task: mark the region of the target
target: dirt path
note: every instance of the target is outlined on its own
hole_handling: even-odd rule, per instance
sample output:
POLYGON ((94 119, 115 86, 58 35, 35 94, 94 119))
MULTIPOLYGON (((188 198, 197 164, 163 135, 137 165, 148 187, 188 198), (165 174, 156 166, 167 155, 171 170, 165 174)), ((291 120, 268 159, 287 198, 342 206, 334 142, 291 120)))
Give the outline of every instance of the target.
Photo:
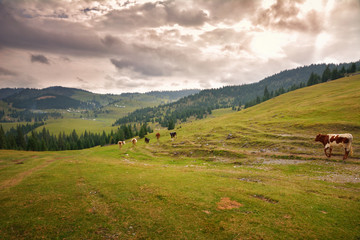
POLYGON ((56 160, 49 160, 31 169, 25 171, 18 174, 12 178, 4 181, 0 183, 0 190, 1 190, 15 186, 19 184, 24 178, 41 169, 46 167, 56 160))

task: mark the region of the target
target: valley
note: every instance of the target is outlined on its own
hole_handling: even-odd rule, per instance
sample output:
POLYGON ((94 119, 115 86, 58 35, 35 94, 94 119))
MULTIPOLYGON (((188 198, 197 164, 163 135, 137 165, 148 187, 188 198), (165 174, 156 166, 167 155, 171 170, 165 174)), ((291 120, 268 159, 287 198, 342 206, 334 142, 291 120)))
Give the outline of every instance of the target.
POLYGON ((342 239, 357 239, 360 235, 359 221, 360 217, 360 137, 360 74, 296 90, 282 95, 241 111, 217 110, 209 117, 176 125, 177 138, 171 140, 168 129, 160 128, 146 136, 151 140, 148 145, 141 138, 135 147, 127 140, 121 150, 115 145, 72 151, 43 152, 0 150, 0 239, 38 239, 42 238, 91 239, 342 239), (313 140, 318 133, 339 133, 352 132, 354 154, 343 162, 342 158, 344 153, 342 148, 335 148, 331 158, 325 157, 322 145, 313 140), (161 136, 158 142, 155 136, 158 131, 161 136))

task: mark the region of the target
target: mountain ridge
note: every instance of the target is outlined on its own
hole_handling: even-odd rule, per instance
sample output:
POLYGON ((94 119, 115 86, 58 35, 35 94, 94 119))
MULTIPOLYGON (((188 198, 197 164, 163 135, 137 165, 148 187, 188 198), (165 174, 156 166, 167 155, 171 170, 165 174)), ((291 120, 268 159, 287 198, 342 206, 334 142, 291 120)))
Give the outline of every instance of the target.
POLYGON ((345 68, 350 68, 354 63, 356 68, 360 65, 360 61, 355 62, 338 64, 313 64, 279 72, 260 81, 255 83, 235 86, 227 86, 220 88, 203 90, 196 94, 185 97, 175 102, 160 106, 136 110, 128 115, 117 120, 113 125, 125 124, 133 122, 146 122, 153 121, 158 122, 164 127, 168 127, 169 123, 179 121, 184 122, 190 117, 194 116, 199 119, 211 113, 212 110, 221 108, 234 107, 239 108, 249 102, 254 102, 254 99, 262 97, 266 88, 271 96, 277 95, 276 90, 280 94, 285 93, 287 88, 289 91, 307 85, 307 81, 312 74, 321 75, 327 68, 335 74, 339 72, 346 71, 345 68), (341 67, 340 71, 336 70, 341 67))

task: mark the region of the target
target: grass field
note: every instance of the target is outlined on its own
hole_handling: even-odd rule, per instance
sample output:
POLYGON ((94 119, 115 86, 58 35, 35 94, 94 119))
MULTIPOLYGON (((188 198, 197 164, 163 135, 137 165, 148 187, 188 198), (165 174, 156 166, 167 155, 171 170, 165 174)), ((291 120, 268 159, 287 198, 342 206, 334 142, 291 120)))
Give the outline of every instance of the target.
POLYGON ((156 142, 155 133, 149 135, 150 144, 145 144, 141 139, 135 147, 128 142, 120 151, 116 145, 78 151, 40 152, 0 151, 0 239, 204 239, 360 239, 360 108, 360 77, 355 76, 294 91, 245 110, 226 114, 219 112, 218 116, 181 125, 176 129, 178 137, 171 141, 168 132, 162 129, 160 141, 156 142), (329 159, 323 154, 322 145, 313 141, 318 132, 327 133, 351 132, 354 137, 354 155, 342 162, 343 149, 334 149, 334 155, 329 159))

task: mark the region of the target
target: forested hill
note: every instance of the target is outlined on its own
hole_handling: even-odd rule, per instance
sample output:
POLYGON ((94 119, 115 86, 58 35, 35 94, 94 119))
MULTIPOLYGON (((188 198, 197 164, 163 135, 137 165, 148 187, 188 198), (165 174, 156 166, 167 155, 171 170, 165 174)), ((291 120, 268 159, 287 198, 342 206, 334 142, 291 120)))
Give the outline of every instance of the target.
POLYGON ((2 88, 4 89, 0 89, 0 100, 6 98, 23 90, 25 89, 21 88, 2 88))
POLYGON ((178 121, 185 121, 190 117, 202 118, 208 114, 214 109, 232 107, 237 109, 243 105, 250 106, 260 102, 263 98, 265 89, 268 94, 267 99, 301 87, 307 86, 309 81, 310 76, 323 76, 325 81, 339 78, 352 71, 356 71, 360 65, 360 61, 355 63, 331 64, 316 64, 305 66, 290 70, 286 70, 266 78, 256 83, 237 86, 228 86, 216 89, 212 89, 204 90, 196 94, 185 97, 175 102, 155 107, 139 109, 125 117, 118 119, 113 125, 124 124, 134 122, 151 122, 149 121, 159 122, 162 126, 167 127, 178 121))
MULTIPOLYGON (((80 99, 75 96, 93 96, 94 94, 84 90, 79 89, 62 87, 57 86, 41 89, 34 89, 30 88, 20 89, 17 91, 11 89, 7 90, 13 93, 8 95, 8 96, 2 99, 4 102, 11 103, 13 107, 17 108, 34 109, 54 109, 77 108, 81 107, 85 108, 92 107, 96 104, 88 102, 84 99, 80 99)), ((0 91, 4 91, 2 88, 0 91)))

